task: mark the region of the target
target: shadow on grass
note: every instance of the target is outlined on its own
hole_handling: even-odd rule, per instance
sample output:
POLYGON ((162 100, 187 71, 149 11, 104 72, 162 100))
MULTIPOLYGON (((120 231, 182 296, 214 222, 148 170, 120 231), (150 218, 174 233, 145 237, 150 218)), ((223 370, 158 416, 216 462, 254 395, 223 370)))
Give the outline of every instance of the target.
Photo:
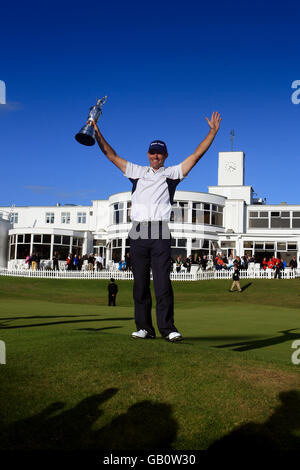
POLYGON ((243 450, 251 452, 255 450, 267 451, 268 450, 299 450, 300 446, 300 438, 292 433, 300 430, 300 395, 299 391, 291 390, 293 391, 283 392, 278 395, 281 403, 270 417, 265 423, 260 423, 250 422, 239 427, 224 437, 218 440, 211 445, 208 450, 216 452, 224 450, 234 452, 243 450))
POLYGON ((241 287, 241 290, 244 291, 252 285, 251 281, 250 283, 247 284, 241 287))
POLYGON ((81 401, 72 409, 63 411, 65 404, 61 402, 54 403, 35 416, 13 423, 7 427, 0 425, 0 449, 5 450, 74 450, 78 449, 113 450, 120 450, 133 449, 137 450, 160 449, 170 449, 172 442, 176 439, 178 427, 176 420, 172 416, 172 407, 164 403, 154 403, 150 401, 143 401, 135 404, 128 409, 127 413, 122 414, 103 427, 97 430, 93 430, 96 421, 105 412, 98 407, 111 398, 119 391, 115 388, 111 388, 98 395, 91 396, 81 401))
POLYGON ((97 332, 105 330, 109 330, 121 328, 123 327, 119 326, 109 326, 111 327, 95 328, 84 328, 76 330, 78 331, 84 331, 93 332, 97 332))
POLYGON ((232 350, 240 352, 272 346, 286 342, 291 342, 297 339, 300 339, 300 333, 289 333, 292 331, 299 330, 299 328, 295 328, 293 329, 280 331, 277 333, 282 333, 282 336, 278 336, 270 338, 255 340, 245 341, 237 343, 227 344, 214 347, 218 348, 232 348, 232 350))
MULTIPOLYGON (((0 330, 3 329, 12 329, 25 328, 45 326, 61 325, 65 324, 84 323, 94 322, 107 321, 126 321, 135 319, 132 317, 114 317, 112 318, 100 318, 92 319, 90 320, 85 318, 81 320, 74 320, 57 322, 39 323, 35 324, 8 326, 3 326, 0 322, 0 330)), ((67 316, 69 315, 65 315, 65 317, 67 316)), ((91 315, 86 315, 89 316, 91 315)))

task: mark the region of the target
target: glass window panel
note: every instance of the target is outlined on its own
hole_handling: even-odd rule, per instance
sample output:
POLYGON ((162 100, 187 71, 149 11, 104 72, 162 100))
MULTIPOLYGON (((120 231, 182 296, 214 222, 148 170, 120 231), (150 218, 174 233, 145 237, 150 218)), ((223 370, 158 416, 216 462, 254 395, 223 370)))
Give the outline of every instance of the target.
POLYGON ((62 244, 65 245, 70 245, 70 236, 63 236, 62 239, 62 244))
POLYGON ((193 203, 192 208, 195 209, 201 209, 202 204, 200 203, 193 203))
POLYGON ((293 212, 293 217, 300 217, 300 212, 293 212))
POLYGON ((244 241, 244 248, 253 248, 253 242, 251 241, 244 241))
POLYGON ((178 245, 176 246, 181 247, 186 247, 187 240, 185 239, 178 239, 178 245))
POLYGON ((198 239, 192 239, 192 248, 196 249, 199 248, 200 248, 200 240, 198 239))
POLYGON ((9 258, 10 260, 15 259, 15 244, 11 244, 10 249, 10 254, 9 258))
POLYGON ((210 212, 206 211, 204 211, 204 224, 205 224, 209 225, 210 223, 210 212))
POLYGON ((61 244, 61 238, 63 238, 59 235, 54 235, 54 243, 57 244, 61 244))
POLYGON ((274 218, 272 218, 271 221, 271 228, 289 228, 290 226, 290 219, 274 218))
POLYGON ((51 244, 51 235, 45 234, 43 236, 43 243, 49 244, 47 243, 51 244))
POLYGON ((39 245, 33 245, 33 251, 34 253, 39 255, 40 257, 40 259, 49 260, 50 258, 50 245, 45 245, 41 244, 39 245))
POLYGON ((297 250, 297 243, 288 243, 288 250, 297 250))
POLYGON ((268 212, 260 212, 259 215, 260 217, 264 218, 268 218, 268 212))
POLYGON ((252 217, 258 217, 258 212, 250 212, 249 216, 252 217))
POLYGON ((293 219, 292 222, 292 227, 295 228, 300 228, 300 218, 298 219, 293 219))
POLYGON ((277 250, 282 250, 280 251, 284 250, 285 252, 286 248, 286 243, 284 242, 278 242, 277 245, 277 250))
POLYGON ((209 240, 205 239, 204 241, 203 239, 202 248, 208 249, 209 247, 209 240))
POLYGON ((25 243, 30 243, 31 241, 31 234, 25 234, 25 243))
POLYGON ((264 244, 262 243, 255 243, 255 249, 260 249, 260 250, 264 249, 264 244))
POLYGON ((265 245, 265 249, 268 250, 274 250, 274 243, 266 243, 265 245))
POLYGON ((33 239, 34 243, 41 243, 41 235, 35 234, 34 237, 34 241, 33 239))
POLYGON ((26 257, 30 255, 30 244, 21 244, 17 246, 17 259, 26 259, 26 257))
POLYGON ((22 234, 18 234, 17 237, 17 242, 19 243, 23 243, 24 239, 24 235, 22 234))
POLYGON ((290 213, 288 212, 281 212, 281 217, 287 218, 285 217, 290 217, 290 213))
POLYGON ((249 219, 249 228, 268 228, 268 219, 249 219))
POLYGON ((271 217, 279 217, 280 215, 280 213, 278 212, 271 212, 271 217))
POLYGON ((210 210, 210 204, 204 204, 204 210, 210 210))

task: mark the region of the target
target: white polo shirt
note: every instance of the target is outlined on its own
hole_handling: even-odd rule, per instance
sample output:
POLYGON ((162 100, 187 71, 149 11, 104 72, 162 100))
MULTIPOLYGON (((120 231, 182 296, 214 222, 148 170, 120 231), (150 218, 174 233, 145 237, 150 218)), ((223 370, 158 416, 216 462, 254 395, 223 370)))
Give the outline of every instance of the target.
POLYGON ((162 167, 155 171, 154 169, 148 166, 142 166, 127 162, 125 175, 133 183, 132 194, 131 220, 140 222, 145 221, 169 221, 176 187, 183 177, 181 164, 169 167, 162 167))

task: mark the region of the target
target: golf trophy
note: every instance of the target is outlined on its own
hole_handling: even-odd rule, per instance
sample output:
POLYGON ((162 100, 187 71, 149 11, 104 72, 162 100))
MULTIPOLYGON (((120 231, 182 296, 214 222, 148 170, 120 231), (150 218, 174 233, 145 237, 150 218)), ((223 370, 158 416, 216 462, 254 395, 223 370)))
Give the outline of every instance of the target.
POLYGON ((92 119, 97 123, 99 118, 102 113, 102 108, 107 99, 107 95, 97 101, 97 104, 91 107, 86 125, 82 127, 80 131, 76 134, 75 139, 80 143, 87 146, 91 146, 95 144, 95 130, 92 124, 92 119))

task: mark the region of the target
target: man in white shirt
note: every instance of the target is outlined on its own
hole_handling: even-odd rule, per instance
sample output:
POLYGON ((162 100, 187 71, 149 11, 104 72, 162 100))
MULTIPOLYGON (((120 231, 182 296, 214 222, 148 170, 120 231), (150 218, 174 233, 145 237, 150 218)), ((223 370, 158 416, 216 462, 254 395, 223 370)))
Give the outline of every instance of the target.
POLYGON ((100 272, 103 268, 103 259, 101 255, 97 255, 96 258, 96 268, 98 272, 100 269, 100 272))
POLYGON ((199 145, 196 150, 181 163, 170 167, 164 167, 164 163, 168 155, 166 144, 160 140, 151 141, 148 151, 149 166, 136 165, 118 156, 112 147, 105 140, 95 122, 93 122, 99 147, 109 160, 117 166, 132 183, 132 197, 131 218, 133 223, 129 235, 131 242, 130 253, 134 282, 133 294, 135 305, 135 319, 137 330, 132 333, 132 337, 144 339, 149 338, 155 338, 155 331, 153 327, 151 313, 152 301, 150 291, 150 268, 152 270, 156 301, 156 311, 158 328, 162 336, 169 341, 173 342, 182 340, 182 336, 177 330, 174 324, 174 306, 173 291, 170 279, 171 242, 170 233, 168 227, 176 186, 187 175, 208 149, 212 143, 219 128, 221 118, 219 112, 214 112, 210 120, 206 118, 210 129, 206 137, 199 145))

